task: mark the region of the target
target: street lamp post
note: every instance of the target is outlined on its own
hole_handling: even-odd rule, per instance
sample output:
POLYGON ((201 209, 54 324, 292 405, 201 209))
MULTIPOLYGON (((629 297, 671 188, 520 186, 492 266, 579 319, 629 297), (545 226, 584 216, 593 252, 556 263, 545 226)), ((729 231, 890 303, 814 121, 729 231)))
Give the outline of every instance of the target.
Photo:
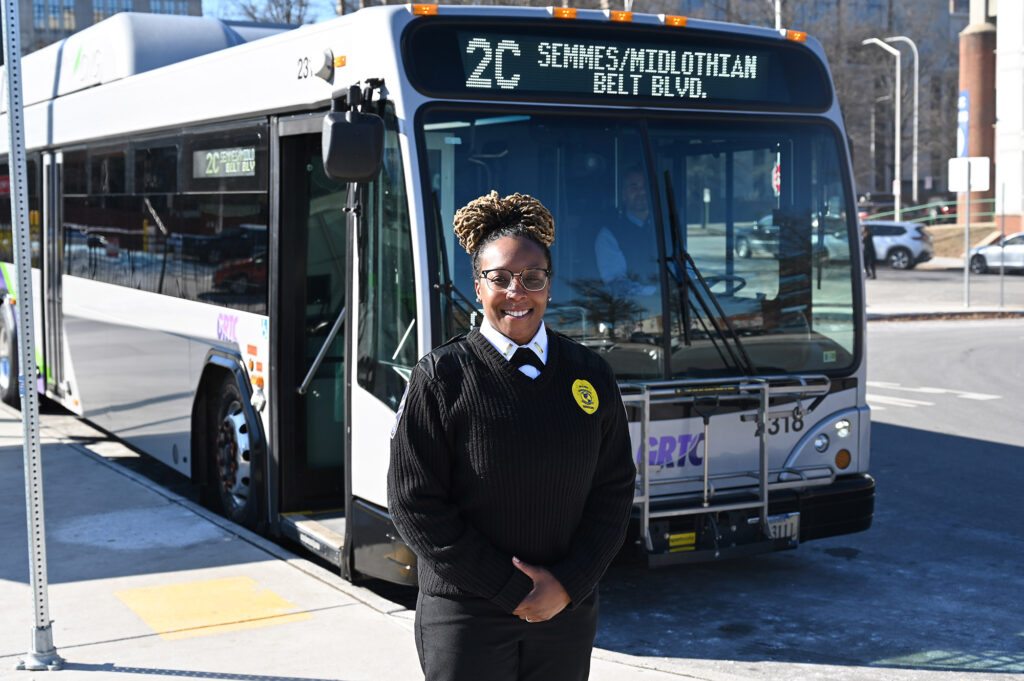
POLYGON ((918 50, 914 41, 905 36, 894 36, 883 39, 886 43, 899 42, 905 42, 911 47, 914 63, 913 69, 914 75, 914 89, 913 104, 914 108, 913 117, 913 140, 912 153, 913 157, 912 164, 913 179, 912 190, 912 196, 915 206, 918 202, 918 104, 919 82, 919 60, 918 50))
POLYGON ((875 44, 895 57, 895 79, 893 96, 894 106, 894 177, 893 184, 894 208, 895 216, 897 221, 901 220, 901 126, 900 87, 901 89, 900 72, 901 56, 899 50, 876 38, 869 38, 862 41, 862 45, 875 44))
POLYGON ((876 133, 875 112, 877 104, 880 102, 891 99, 891 95, 884 95, 876 98, 870 112, 870 124, 869 129, 870 133, 869 140, 870 153, 872 168, 872 192, 877 191, 878 185, 878 176, 876 156, 876 133))

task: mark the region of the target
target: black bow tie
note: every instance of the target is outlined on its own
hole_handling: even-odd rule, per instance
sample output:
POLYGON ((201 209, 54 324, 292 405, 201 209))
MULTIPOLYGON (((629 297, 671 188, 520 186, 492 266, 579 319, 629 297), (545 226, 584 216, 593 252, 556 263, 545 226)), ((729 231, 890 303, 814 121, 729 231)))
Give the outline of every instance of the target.
POLYGON ((525 365, 529 365, 534 367, 541 371, 543 370, 544 364, 535 352, 523 347, 518 348, 510 359, 511 364, 517 368, 525 365))

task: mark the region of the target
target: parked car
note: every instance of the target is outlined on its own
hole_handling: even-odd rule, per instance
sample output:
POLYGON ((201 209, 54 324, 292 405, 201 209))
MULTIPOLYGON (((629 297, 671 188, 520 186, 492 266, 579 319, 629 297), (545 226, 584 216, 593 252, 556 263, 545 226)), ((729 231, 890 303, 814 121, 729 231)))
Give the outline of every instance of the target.
MULTIPOLYGON (((737 228, 734 250, 739 258, 749 258, 755 255, 763 255, 778 256, 781 233, 780 227, 774 224, 772 214, 761 217, 753 226, 737 228)), ((817 218, 811 220, 811 236, 812 250, 822 259, 832 261, 848 261, 850 256, 849 241, 847 235, 845 218, 826 218, 826 230, 819 239, 817 218)), ((786 252, 791 252, 795 249, 793 244, 789 244, 786 252)))
POLYGON ((767 215, 758 219, 752 227, 744 227, 737 229, 734 248, 737 256, 741 258, 748 258, 758 254, 777 256, 778 252, 780 228, 773 223, 773 215, 767 215))
POLYGON ((870 228, 877 261, 886 263, 894 269, 912 269, 918 264, 930 260, 934 254, 934 248, 931 236, 924 225, 911 222, 881 221, 868 220, 861 224, 870 228))
POLYGON ((1018 233, 1007 237, 1001 241, 990 245, 972 248, 970 252, 970 267, 972 272, 979 274, 999 270, 1001 264, 1008 270, 1024 271, 1024 233, 1018 233), (1005 262, 1003 259, 1005 253, 1005 262))
POLYGON ((232 260, 221 264, 214 272, 212 278, 214 288, 229 291, 235 294, 242 295, 254 290, 265 290, 267 279, 267 253, 263 251, 249 258, 232 260))

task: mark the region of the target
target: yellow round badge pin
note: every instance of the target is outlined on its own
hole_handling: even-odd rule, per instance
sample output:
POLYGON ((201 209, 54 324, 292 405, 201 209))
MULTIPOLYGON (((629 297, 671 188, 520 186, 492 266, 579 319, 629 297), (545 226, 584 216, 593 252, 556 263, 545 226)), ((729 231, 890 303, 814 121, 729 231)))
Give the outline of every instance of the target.
POLYGON ((595 389, 588 381, 582 379, 578 379, 573 382, 572 389, 573 396, 579 406, 585 413, 590 414, 594 413, 598 409, 599 403, 598 396, 595 389))

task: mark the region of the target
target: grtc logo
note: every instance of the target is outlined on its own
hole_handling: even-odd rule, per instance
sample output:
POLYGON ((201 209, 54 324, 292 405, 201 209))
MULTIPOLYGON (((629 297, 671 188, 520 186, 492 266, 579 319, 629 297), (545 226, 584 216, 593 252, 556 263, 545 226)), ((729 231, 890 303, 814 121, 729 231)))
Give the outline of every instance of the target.
POLYGON ((225 314, 218 314, 217 325, 217 336, 218 340, 237 342, 237 326, 239 319, 237 316, 225 314))
MULTIPOLYGON (((691 465, 698 466, 703 464, 703 458, 698 452, 698 448, 705 438, 702 432, 698 434, 683 434, 676 436, 649 437, 649 456, 648 460, 650 465, 662 465, 668 467, 684 467, 688 459, 691 465), (674 458, 677 451, 679 458, 674 458)), ((638 447, 634 457, 638 466, 641 462, 642 448, 638 447)))

